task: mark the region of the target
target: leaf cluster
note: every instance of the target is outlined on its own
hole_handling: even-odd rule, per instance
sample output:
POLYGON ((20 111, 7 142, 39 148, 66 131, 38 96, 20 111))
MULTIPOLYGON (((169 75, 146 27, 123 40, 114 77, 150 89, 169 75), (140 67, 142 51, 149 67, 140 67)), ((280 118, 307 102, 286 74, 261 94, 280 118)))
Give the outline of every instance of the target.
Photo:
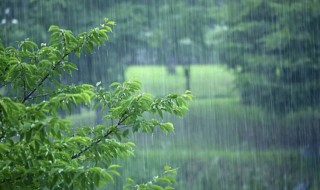
POLYGON ((51 39, 49 44, 43 43, 39 46, 35 43, 27 39, 19 43, 17 48, 0 46, 0 84, 6 91, 4 95, 0 95, 0 189, 9 189, 13 187, 17 189, 91 189, 114 181, 114 176, 120 176, 117 171, 118 165, 112 164, 117 158, 133 154, 134 143, 125 140, 130 132, 152 132, 156 126, 167 133, 173 131, 173 125, 167 122, 163 123, 155 119, 148 120, 143 117, 147 113, 154 114, 156 118, 166 112, 181 116, 188 109, 186 100, 192 98, 190 91, 182 95, 172 94, 162 98, 153 98, 151 94, 141 93, 141 83, 134 81, 110 84, 109 91, 102 87, 101 82, 94 86, 88 84, 74 85, 63 85, 59 80, 59 76, 63 73, 72 74, 72 70, 77 69, 77 65, 68 61, 69 54, 74 53, 78 56, 91 51, 108 39, 107 33, 112 31, 111 27, 116 23, 105 18, 103 25, 75 36, 71 31, 54 26, 50 26, 51 39), (101 108, 101 112, 107 113, 104 117, 106 124, 100 124, 93 126, 73 126, 71 120, 62 118, 59 114, 60 110, 65 110, 71 114, 73 107, 85 105, 94 109, 101 108))
POLYGON ((154 176, 152 180, 146 183, 138 184, 133 180, 131 178, 127 179, 127 181, 123 189, 124 190, 173 190, 172 183, 173 185, 176 181, 174 177, 177 171, 177 169, 172 169, 171 167, 167 166, 164 167, 164 172, 159 176, 154 176))

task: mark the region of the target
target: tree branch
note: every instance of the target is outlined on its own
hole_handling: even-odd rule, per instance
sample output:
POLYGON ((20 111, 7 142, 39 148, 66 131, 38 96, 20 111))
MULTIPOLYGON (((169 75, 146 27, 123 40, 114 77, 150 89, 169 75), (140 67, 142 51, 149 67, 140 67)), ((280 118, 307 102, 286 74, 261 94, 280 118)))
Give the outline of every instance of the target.
POLYGON ((89 145, 90 146, 85 147, 79 152, 73 155, 72 155, 71 159, 75 159, 79 157, 84 153, 94 146, 101 142, 102 140, 107 138, 113 131, 112 130, 108 130, 108 132, 102 137, 96 140, 89 145))
MULTIPOLYGON (((51 72, 48 72, 40 81, 35 88, 26 95, 25 95, 23 100, 22 103, 26 103, 24 102, 27 101, 34 93, 44 82, 49 76, 50 76, 51 72)), ((51 71, 53 71, 58 67, 56 66, 60 65, 65 58, 66 57, 70 54, 70 52, 65 54, 64 55, 61 60, 58 61, 54 66, 51 71)))
MULTIPOLYGON (((100 138, 94 141, 89 145, 85 147, 79 152, 75 154, 74 153, 71 157, 71 159, 75 159, 79 157, 91 148, 99 143, 104 139, 105 139, 110 135, 112 134, 113 130, 111 129, 109 129, 107 133, 100 138)), ((119 121, 116 127, 114 128, 118 128, 129 116, 129 114, 124 114, 119 120, 119 121)))

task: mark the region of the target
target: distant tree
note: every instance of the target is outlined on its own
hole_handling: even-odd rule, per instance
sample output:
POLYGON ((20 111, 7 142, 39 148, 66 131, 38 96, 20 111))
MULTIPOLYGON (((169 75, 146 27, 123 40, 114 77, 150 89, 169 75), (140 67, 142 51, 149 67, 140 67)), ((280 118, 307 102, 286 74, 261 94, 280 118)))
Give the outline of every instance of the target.
POLYGON ((205 29, 206 19, 205 14, 207 10, 204 2, 202 1, 197 3, 177 0, 163 3, 160 3, 157 14, 155 18, 155 22, 153 24, 152 31, 148 39, 151 46, 156 47, 158 62, 163 63, 167 66, 168 72, 174 74, 176 65, 183 65, 186 81, 186 89, 190 89, 190 65, 201 62, 205 56, 207 51, 205 40, 205 29))
POLYGON ((246 103, 259 105, 268 110, 273 110, 279 113, 285 113, 301 109, 312 108, 318 108, 320 104, 320 69, 319 65, 320 45, 320 38, 318 34, 320 23, 320 2, 311 0, 305 1, 300 0, 290 1, 275 1, 254 0, 232 1, 223 4, 225 9, 221 9, 222 15, 220 24, 227 27, 218 38, 224 39, 217 44, 216 49, 222 62, 237 70, 238 74, 237 82, 240 89, 242 102, 246 103))
POLYGON ((119 24, 115 29, 116 32, 113 37, 114 40, 111 41, 113 50, 116 56, 117 61, 122 63, 126 65, 133 64, 138 64, 138 59, 137 61, 139 50, 148 48, 146 36, 150 29, 148 21, 153 19, 149 15, 148 7, 144 3, 138 2, 124 1, 115 4, 108 8, 109 16, 116 18, 119 24))
POLYGON ((203 23, 205 23, 205 17, 203 13, 207 10, 200 5, 193 5, 188 3, 184 1, 175 1, 168 4, 163 4, 159 11, 161 15, 158 16, 159 22, 158 29, 164 34, 160 36, 161 47, 167 47, 162 50, 168 56, 172 56, 178 64, 183 64, 183 62, 191 62, 195 60, 199 60, 203 51, 205 46, 204 37, 204 30, 203 23))
MULTIPOLYGON (((153 98, 151 94, 141 92, 139 82, 112 83, 109 90, 104 89, 99 82, 94 86, 87 84, 63 84, 56 79, 64 72, 71 74, 73 70, 77 69, 77 65, 69 61, 69 56, 73 53, 78 56, 84 53, 93 51, 95 46, 100 45, 108 39, 107 33, 115 23, 105 18, 105 23, 87 32, 75 36, 71 31, 62 29, 57 26, 51 26, 49 30, 51 32, 50 43, 41 43, 40 47, 32 41, 27 39, 19 43, 17 47, 0 45, 0 85, 5 86, 8 91, 0 96, 0 189, 93 189, 114 180, 114 175, 120 175, 117 171, 118 165, 113 164, 119 157, 133 154, 132 149, 134 144, 126 139, 130 132, 151 132, 157 127, 167 133, 173 131, 173 125, 168 122, 163 123, 155 119, 147 119, 142 116, 146 113, 151 113, 156 119, 166 112, 182 116, 187 107, 186 99, 192 99, 188 91, 185 95, 170 94, 162 98, 153 98), (108 124, 104 125, 100 124, 93 126, 73 126, 70 120, 59 117, 58 112, 61 108, 72 114, 74 106, 85 105, 95 108, 99 104, 108 124)), ((170 175, 176 171, 168 167, 165 167, 166 172, 149 183, 137 185, 130 179, 125 189, 157 189, 162 188, 159 184, 169 189, 174 180, 170 175)))

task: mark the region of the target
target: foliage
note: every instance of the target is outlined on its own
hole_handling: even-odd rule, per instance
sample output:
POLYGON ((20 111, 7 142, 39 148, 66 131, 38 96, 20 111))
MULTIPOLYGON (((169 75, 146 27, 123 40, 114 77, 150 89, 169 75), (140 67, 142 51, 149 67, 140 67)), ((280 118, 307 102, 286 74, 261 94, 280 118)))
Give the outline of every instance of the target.
POLYGON ((203 61, 204 55, 206 55, 207 48, 204 41, 205 29, 207 22, 206 14, 207 8, 205 4, 198 2, 197 3, 177 0, 168 2, 162 3, 157 12, 155 19, 156 21, 152 27, 151 34, 148 38, 150 45, 157 48, 159 62, 169 65, 176 64, 189 65, 203 61))
POLYGON ((242 101, 246 103, 259 105, 268 110, 274 110, 280 113, 285 113, 302 109, 310 108, 318 108, 320 103, 318 95, 320 91, 319 80, 319 35, 317 34, 319 29, 320 15, 318 10, 320 6, 319 1, 280 1, 246 0, 244 1, 230 1, 225 4, 224 17, 222 24, 227 26, 227 29, 221 32, 220 38, 224 38, 217 47, 221 61, 238 70, 239 74, 238 79, 238 84, 240 88, 242 101))
POLYGON ((70 31, 54 26, 50 27, 51 36, 50 43, 41 43, 40 47, 32 41, 27 39, 19 43, 17 48, 0 46, 1 59, 0 72, 0 85, 6 89, 6 95, 0 95, 0 189, 9 189, 13 187, 19 189, 93 189, 97 186, 101 186, 114 181, 114 176, 120 175, 117 170, 119 166, 112 163, 117 158, 133 154, 133 149, 134 144, 126 139, 129 133, 138 131, 151 132, 157 127, 167 133, 175 130, 170 122, 161 122, 156 119, 147 120, 142 116, 146 113, 151 113, 156 118, 161 117, 164 112, 181 115, 187 110, 187 99, 191 99, 190 91, 182 95, 176 94, 170 94, 162 98, 153 98, 151 94, 141 93, 141 84, 138 82, 112 83, 109 90, 104 89, 100 82, 93 86, 88 84, 72 85, 64 85, 58 79, 64 73, 72 74, 73 70, 77 69, 77 65, 69 61, 69 56, 73 53, 78 56, 91 51, 108 39, 107 33, 111 32, 111 28, 115 23, 105 18, 105 23, 89 31, 75 35, 70 31), (58 112, 65 110, 72 114, 74 106, 85 106, 94 108, 101 107, 101 111, 106 113, 105 117, 106 125, 100 124, 93 126, 73 126, 71 121, 60 117, 58 112))
POLYGON ((164 169, 165 170, 164 173, 160 176, 155 176, 152 181, 150 181, 146 183, 140 184, 136 184, 136 182, 130 178, 127 181, 127 182, 124 187, 123 190, 130 190, 134 189, 139 190, 173 190, 174 188, 170 186, 172 184, 176 182, 175 178, 171 176, 176 174, 176 169, 173 169, 168 166, 165 166, 164 169), (165 186, 164 188, 161 186, 165 186))

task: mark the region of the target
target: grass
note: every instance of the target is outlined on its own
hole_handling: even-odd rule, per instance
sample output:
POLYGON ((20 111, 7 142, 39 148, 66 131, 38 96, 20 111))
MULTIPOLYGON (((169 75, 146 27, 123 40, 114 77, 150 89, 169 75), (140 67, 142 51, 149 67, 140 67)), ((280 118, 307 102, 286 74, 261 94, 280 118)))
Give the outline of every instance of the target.
MULTIPOLYGON (((231 71, 224 66, 220 65, 192 65, 190 74, 191 78, 191 90, 196 98, 203 98, 226 97, 237 97, 237 92, 234 87, 233 83, 234 77, 231 71)), ((176 70, 176 74, 168 74, 166 66, 131 66, 127 68, 126 75, 126 80, 138 80, 142 82, 143 86, 143 90, 154 94, 157 96, 165 95, 169 93, 181 93, 185 91, 185 80, 183 68, 182 66, 177 66, 176 70)))
POLYGON ((314 188, 319 187, 319 177, 318 168, 311 164, 314 162, 319 162, 319 159, 315 160, 305 160, 305 158, 301 158, 297 152, 288 150, 279 150, 249 151, 239 150, 217 149, 180 149, 172 150, 146 149, 137 151, 134 158, 131 158, 120 163, 123 167, 122 172, 124 177, 132 177, 140 182, 152 180, 152 176, 158 175, 164 165, 169 165, 173 167, 178 167, 178 169, 176 189, 269 189, 293 189, 300 180, 307 179, 314 179, 310 182, 314 188))
MULTIPOLYGON (((262 131, 266 131, 272 124, 270 118, 263 111, 256 107, 242 105, 237 98, 215 98, 211 99, 196 99, 190 103, 190 112, 187 113, 184 119, 186 120, 185 125, 189 133, 193 134, 191 138, 195 139, 199 139, 198 143, 202 146, 212 147, 221 147, 230 148, 234 147, 238 148, 241 147, 245 148, 249 143, 258 143, 255 138, 258 130, 262 131)), ((264 137, 259 139, 261 144, 266 144, 269 135, 265 132, 264 137)))

